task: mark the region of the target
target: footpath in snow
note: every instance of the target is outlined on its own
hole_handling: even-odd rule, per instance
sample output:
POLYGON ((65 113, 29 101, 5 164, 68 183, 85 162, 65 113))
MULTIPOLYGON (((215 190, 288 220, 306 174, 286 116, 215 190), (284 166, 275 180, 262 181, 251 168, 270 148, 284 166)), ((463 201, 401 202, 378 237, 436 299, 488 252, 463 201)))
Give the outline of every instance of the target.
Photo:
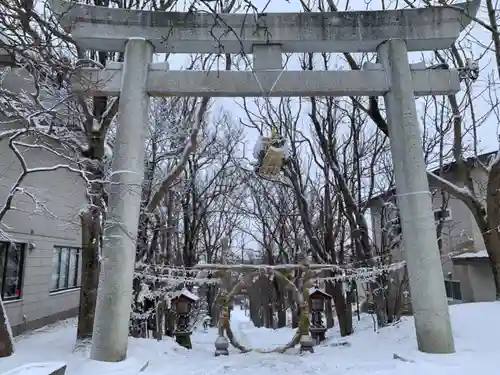
MULTIPOLYGON (((326 343, 315 348, 315 354, 298 355, 298 349, 291 350, 285 354, 240 353, 232 348, 228 357, 214 357, 215 328, 205 332, 199 329, 192 335, 193 349, 187 350, 178 346, 170 337, 158 342, 152 339, 130 339, 128 359, 119 363, 105 363, 88 360, 88 351, 72 353, 76 331, 76 320, 72 319, 17 337, 15 346, 16 352, 12 357, 0 359, 0 374, 28 362, 64 362, 68 365, 66 375, 110 374, 125 375, 168 375, 172 374, 193 375, 217 375, 224 374, 253 375, 275 375, 277 371, 291 375, 349 374, 354 375, 378 374, 391 375, 468 375, 472 373, 493 374, 498 370, 498 349, 500 302, 490 302, 450 306, 457 353, 452 355, 433 355, 421 353, 417 350, 412 318, 405 318, 398 324, 374 332, 371 316, 363 316, 360 322, 355 321, 355 334, 346 338, 340 338, 336 328, 329 331, 326 343), (349 345, 337 345, 346 341, 349 345)), ((267 349, 286 344, 291 338, 294 330, 287 328, 273 330, 254 327, 241 310, 233 310, 231 323, 236 336, 245 346, 267 349)))

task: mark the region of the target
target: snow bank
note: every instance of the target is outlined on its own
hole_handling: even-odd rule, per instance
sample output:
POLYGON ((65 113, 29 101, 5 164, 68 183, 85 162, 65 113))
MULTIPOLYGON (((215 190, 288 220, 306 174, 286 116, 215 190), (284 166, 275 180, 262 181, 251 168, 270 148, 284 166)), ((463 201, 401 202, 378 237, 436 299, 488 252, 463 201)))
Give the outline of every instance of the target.
POLYGON ((32 363, 23 365, 15 368, 4 374, 6 375, 49 375, 67 365, 61 362, 46 362, 44 363, 32 363))

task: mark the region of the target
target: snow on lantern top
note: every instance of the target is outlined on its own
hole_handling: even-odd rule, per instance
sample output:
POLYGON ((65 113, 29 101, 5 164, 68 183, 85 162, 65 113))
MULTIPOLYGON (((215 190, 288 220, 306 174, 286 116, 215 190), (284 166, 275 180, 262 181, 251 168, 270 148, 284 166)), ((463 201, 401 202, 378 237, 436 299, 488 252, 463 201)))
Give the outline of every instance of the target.
POLYGON ((192 308, 192 304, 198 300, 198 297, 194 294, 186 289, 176 292, 172 298, 170 303, 174 304, 177 314, 184 315, 188 314, 192 308))
POLYGON ((309 297, 312 298, 316 298, 320 297, 324 299, 332 299, 332 296, 324 291, 325 290, 315 287, 311 287, 309 290, 309 297))
POLYGON ((314 312, 320 312, 324 311, 325 307, 325 301, 327 300, 331 300, 332 296, 320 289, 315 287, 313 287, 309 289, 309 291, 310 309, 314 312))
POLYGON ((193 293, 186 289, 183 289, 183 290, 175 292, 172 297, 171 300, 173 301, 179 298, 183 297, 188 299, 192 302, 196 302, 200 298, 193 293))

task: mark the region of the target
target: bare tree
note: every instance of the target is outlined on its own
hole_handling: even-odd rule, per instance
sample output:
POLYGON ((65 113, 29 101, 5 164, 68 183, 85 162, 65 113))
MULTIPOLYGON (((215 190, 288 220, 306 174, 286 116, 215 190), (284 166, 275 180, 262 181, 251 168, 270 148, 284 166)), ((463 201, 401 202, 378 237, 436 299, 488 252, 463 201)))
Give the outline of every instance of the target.
MULTIPOLYGON (((113 54, 97 51, 84 51, 77 47, 69 35, 59 27, 56 17, 50 11, 46 3, 42 9, 35 9, 31 3, 2 2, 1 22, 9 27, 0 32, 0 48, 8 53, 15 64, 25 66, 33 77, 35 92, 14 99, 14 104, 24 106, 25 112, 35 114, 44 113, 43 120, 35 125, 44 125, 43 131, 48 135, 63 139, 67 145, 76 151, 75 159, 85 173, 89 182, 87 190, 88 204, 86 210, 82 211, 80 216, 82 228, 82 259, 83 267, 78 330, 77 337, 78 341, 89 339, 92 334, 99 268, 98 255, 101 249, 107 197, 105 186, 106 172, 109 162, 115 116, 120 98, 96 97, 88 100, 82 96, 74 96, 70 94, 69 79, 83 65, 105 66, 108 60, 123 61, 123 54, 113 54), (59 101, 65 102, 63 107, 59 101)), ((193 125, 191 135, 186 140, 185 147, 180 146, 183 155, 171 173, 167 175, 161 188, 153 195, 147 209, 153 212, 163 198, 172 179, 181 171, 188 156, 195 148, 199 129, 193 125)), ((159 10, 169 9, 174 2, 161 2, 157 4, 152 2, 147 4, 121 4, 136 9, 150 7, 159 10)), ((197 115, 199 124, 208 104, 208 99, 203 99, 197 115)), ((94 5, 109 6, 109 2, 96 1, 94 5)))

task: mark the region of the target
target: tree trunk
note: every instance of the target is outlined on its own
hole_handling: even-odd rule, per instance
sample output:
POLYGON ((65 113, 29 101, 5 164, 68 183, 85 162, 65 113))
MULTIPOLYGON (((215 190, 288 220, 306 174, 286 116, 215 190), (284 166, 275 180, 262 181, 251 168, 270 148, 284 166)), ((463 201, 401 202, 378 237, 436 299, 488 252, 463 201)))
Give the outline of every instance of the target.
POLYGON ((249 307, 250 313, 250 318, 255 327, 262 327, 262 318, 261 318, 259 306, 260 306, 260 302, 257 298, 257 295, 253 293, 253 295, 250 299, 249 307))
POLYGON ((292 310, 292 328, 296 329, 297 327, 298 329, 299 321, 299 309, 297 305, 295 304, 294 303, 294 307, 292 310))
POLYGON ((4 357, 8 357, 14 353, 13 337, 10 325, 7 316, 7 314, 2 300, 0 296, 0 358, 4 357))
MULTIPOLYGON (((325 302, 326 308, 325 307, 326 323, 326 328, 329 329, 334 327, 334 321, 332 300, 328 300, 325 302)), ((333 296, 334 292, 334 287, 333 283, 329 282, 328 282, 326 283, 325 284, 325 292, 332 296, 333 296)))
POLYGON ((276 323, 274 328, 282 328, 286 326, 286 307, 285 290, 286 286, 281 283, 276 277, 273 281, 273 284, 276 297, 275 299, 276 323))
POLYGON ((325 309, 326 321, 326 328, 329 329, 333 328, 334 326, 334 320, 333 313, 332 302, 329 300, 328 299, 325 303, 326 307, 325 309))
POLYGON ((173 338, 173 334, 175 330, 175 313, 171 310, 173 309, 167 309, 165 315, 165 335, 173 338))
POLYGON ((171 264, 173 257, 173 239, 175 232, 175 218, 173 213, 174 207, 174 193, 170 188, 167 193, 166 202, 167 210, 166 229, 165 250, 166 254, 165 264, 171 264))
POLYGON ((348 335, 352 334, 354 331, 353 327, 352 312, 352 302, 354 299, 354 292, 352 289, 346 292, 346 315, 345 313, 346 321, 346 332, 348 332, 347 336, 348 335))
POLYGON ((279 303, 279 307, 277 315, 277 328, 282 328, 286 326, 286 302, 282 292, 280 294, 279 303))
POLYGON ((262 276, 259 281, 260 287, 258 288, 262 291, 266 290, 265 291, 264 303, 262 305, 263 312, 264 318, 264 324, 265 328, 274 328, 274 297, 273 288, 268 285, 268 280, 262 276))
POLYGON ((500 221, 500 163, 496 161, 492 164, 488 179, 487 188, 486 209, 488 225, 488 230, 482 230, 483 234, 483 238, 490 261, 496 290, 496 299, 500 301, 500 227, 499 229, 500 221))
POLYGON ((352 312, 347 310, 349 306, 346 302, 342 288, 342 284, 337 282, 333 286, 332 291, 333 291, 332 295, 339 323, 339 327, 341 336, 344 337, 353 334, 352 319, 352 312))
POLYGON ((82 271, 78 320, 77 335, 77 342, 90 341, 92 337, 98 285, 99 277, 99 261, 98 256, 99 252, 101 229, 99 209, 90 207, 88 211, 81 214, 82 238, 82 252, 81 256, 82 262, 82 271))
POLYGON ((273 304, 270 302, 268 302, 268 303, 264 305, 264 309, 266 317, 266 323, 265 327, 268 328, 274 329, 274 313, 273 304))
POLYGON ((500 301, 500 259, 496 259, 498 258, 497 254, 500 250, 500 240, 499 235, 496 229, 485 232, 483 235, 483 238, 487 252, 489 256, 496 293, 496 299, 500 301))
POLYGON ((215 286, 211 285, 207 285, 206 290, 207 312, 211 319, 210 320, 210 327, 214 327, 218 320, 216 319, 215 318, 217 313, 215 299, 216 289, 215 291, 215 286))
POLYGON ((370 287, 371 289, 371 293, 373 297, 373 301, 375 306, 375 312, 377 319, 377 323, 378 327, 382 327, 386 326, 388 321, 387 310, 387 301, 385 297, 385 293, 384 289, 385 285, 383 280, 379 277, 377 283, 371 283, 370 287))
MULTIPOLYGON (((88 206, 86 212, 82 213, 80 218, 82 226, 82 267, 80 297, 77 333, 77 341, 90 340, 92 336, 99 278, 99 255, 102 244, 102 223, 106 217, 104 208, 107 204, 107 195, 103 185, 105 166, 105 150, 107 131, 118 110, 119 100, 114 101, 108 108, 109 101, 107 96, 95 96, 92 100, 92 116, 86 116, 84 127, 88 145, 86 150, 82 150, 82 162, 85 172, 91 183, 88 189, 88 206), (94 129, 95 123, 100 123, 99 130, 94 129)), ((110 54, 99 50, 97 57, 100 64, 105 65, 110 54)))

